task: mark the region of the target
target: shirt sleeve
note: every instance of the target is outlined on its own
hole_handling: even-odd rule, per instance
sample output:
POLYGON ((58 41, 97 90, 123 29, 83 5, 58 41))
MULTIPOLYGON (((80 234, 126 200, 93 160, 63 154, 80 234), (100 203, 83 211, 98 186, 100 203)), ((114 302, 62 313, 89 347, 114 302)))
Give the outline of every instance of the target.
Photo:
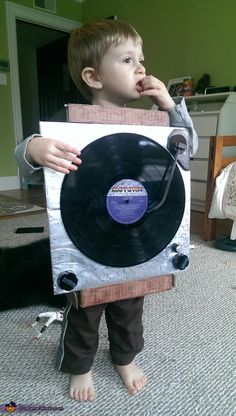
MULTIPOLYGON (((192 119, 189 115, 184 98, 183 97, 179 97, 178 101, 177 101, 175 106, 168 112, 170 121, 170 126, 173 127, 178 127, 187 128, 189 131, 189 140, 190 156, 192 156, 196 153, 198 146, 198 137, 193 125, 192 119)), ((151 108, 155 109, 158 109, 158 106, 155 105, 151 108)))
POLYGON ((17 146, 14 153, 21 175, 27 177, 31 176, 33 173, 34 177, 34 180, 38 181, 37 180, 37 176, 41 181, 43 173, 43 170, 41 166, 34 165, 29 162, 26 157, 26 154, 27 146, 30 140, 31 140, 35 137, 40 137, 40 135, 38 134, 33 134, 27 138, 19 144, 17 146))
POLYGON ((176 106, 172 109, 169 111, 170 125, 172 127, 183 127, 188 128, 189 132, 190 156, 193 156, 196 152, 198 148, 198 137, 193 125, 192 119, 189 115, 184 98, 180 97, 178 102, 177 100, 176 106))

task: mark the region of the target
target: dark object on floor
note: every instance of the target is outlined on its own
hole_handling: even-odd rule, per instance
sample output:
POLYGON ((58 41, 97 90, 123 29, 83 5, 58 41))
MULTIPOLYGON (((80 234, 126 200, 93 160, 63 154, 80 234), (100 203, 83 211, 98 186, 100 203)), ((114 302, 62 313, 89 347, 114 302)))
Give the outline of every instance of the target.
POLYGON ((19 229, 18 227, 15 231, 16 234, 34 233, 40 233, 44 232, 44 227, 20 227, 19 229))
POLYGON ((0 310, 6 310, 40 304, 45 304, 51 306, 60 308, 66 305, 66 295, 53 295, 53 282, 51 272, 51 265, 49 239, 43 239, 28 245, 11 248, 0 248, 0 310))
POLYGON ((236 240, 229 239, 231 238, 229 237, 225 237, 223 238, 217 239, 215 242, 215 247, 221 250, 233 252, 236 252, 236 240))

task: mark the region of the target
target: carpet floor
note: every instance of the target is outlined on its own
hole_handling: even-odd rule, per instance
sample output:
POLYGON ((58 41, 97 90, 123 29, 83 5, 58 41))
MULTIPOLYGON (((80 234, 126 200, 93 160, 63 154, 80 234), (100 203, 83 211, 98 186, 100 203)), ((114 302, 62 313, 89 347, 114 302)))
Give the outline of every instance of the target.
MULTIPOLYGON (((137 357, 136 363, 147 373, 149 382, 144 391, 135 396, 129 396, 109 359, 107 333, 104 318, 101 323, 99 348, 93 367, 94 380, 97 397, 95 401, 90 403, 78 403, 68 398, 68 375, 60 373, 53 367, 60 334, 60 323, 52 324, 42 337, 36 342, 33 338, 41 327, 32 328, 28 324, 34 320, 38 314, 50 310, 39 306, 13 310, 0 313, 0 366, 1 370, 0 385, 1 396, 0 414, 3 413, 3 405, 12 401, 17 405, 38 406, 37 415, 106 416, 236 416, 236 368, 235 364, 236 342, 235 332, 236 262, 236 253, 216 250, 211 244, 201 241, 200 237, 191 235, 191 243, 195 245, 190 252, 190 266, 188 270, 176 275, 176 287, 171 291, 146 296, 145 300, 143 321, 144 325, 145 348, 137 357)), ((24 244, 47 235, 47 221, 46 214, 39 214, 0 222, 1 234, 1 245, 13 246, 24 244), (15 235, 15 227, 44 226, 46 231, 42 234, 15 235)), ((23 415, 34 414, 25 407, 23 415)))

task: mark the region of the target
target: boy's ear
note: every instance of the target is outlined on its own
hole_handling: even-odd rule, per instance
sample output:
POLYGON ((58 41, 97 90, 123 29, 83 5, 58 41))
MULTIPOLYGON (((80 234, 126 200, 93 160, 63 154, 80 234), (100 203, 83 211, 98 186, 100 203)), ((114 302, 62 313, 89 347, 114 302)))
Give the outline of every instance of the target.
POLYGON ((84 82, 91 88, 97 89, 101 89, 102 87, 102 83, 99 76, 94 68, 90 67, 85 67, 82 71, 81 76, 84 82))

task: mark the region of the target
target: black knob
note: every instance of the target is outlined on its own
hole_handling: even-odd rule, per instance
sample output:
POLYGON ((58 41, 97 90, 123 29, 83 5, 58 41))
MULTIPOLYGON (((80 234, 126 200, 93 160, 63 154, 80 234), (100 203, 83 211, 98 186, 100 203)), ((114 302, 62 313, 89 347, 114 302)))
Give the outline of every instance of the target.
POLYGON ((61 273, 60 274, 58 277, 57 282, 59 287, 64 290, 69 291, 73 290, 76 286, 78 282, 78 278, 77 277, 72 271, 68 270, 61 273))
POLYGON ((173 258, 173 264, 176 269, 183 270, 189 265, 189 260, 188 256, 187 256, 183 254, 176 254, 173 258))

